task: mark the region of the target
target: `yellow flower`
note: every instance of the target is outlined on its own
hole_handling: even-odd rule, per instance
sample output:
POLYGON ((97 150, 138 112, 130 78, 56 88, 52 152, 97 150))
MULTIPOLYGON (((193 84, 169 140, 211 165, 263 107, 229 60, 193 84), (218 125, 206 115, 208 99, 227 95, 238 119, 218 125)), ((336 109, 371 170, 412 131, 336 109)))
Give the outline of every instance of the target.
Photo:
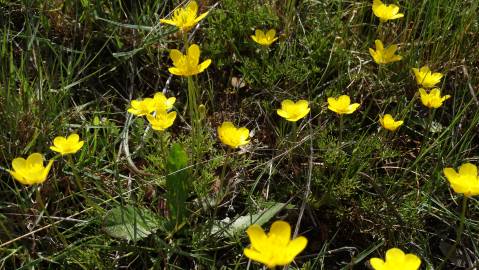
POLYGON ((15 158, 12 162, 13 171, 9 170, 8 171, 14 178, 24 185, 30 185, 42 183, 45 181, 53 163, 51 159, 46 167, 43 166, 43 155, 39 153, 34 153, 29 155, 27 159, 21 158, 15 158))
POLYGON ((170 19, 160 19, 160 22, 176 26, 182 31, 185 32, 189 30, 196 25, 196 24, 207 16, 208 12, 203 13, 199 16, 197 16, 198 9, 198 5, 196 1, 190 1, 188 5, 184 8, 177 8, 174 12, 174 16, 170 19))
POLYGON ((440 89, 436 88, 432 89, 428 94, 425 89, 421 88, 419 90, 421 101, 423 105, 429 108, 439 108, 443 103, 443 102, 451 97, 450 95, 446 95, 441 97, 441 94, 440 89))
POLYGON ((277 114, 282 117, 286 119, 288 121, 295 122, 304 117, 308 114, 310 110, 308 101, 304 100, 300 100, 296 102, 296 103, 288 99, 285 100, 281 102, 281 108, 277 110, 277 114))
POLYGON ((49 147, 51 150, 60 153, 61 155, 72 154, 73 154, 80 150, 84 144, 84 141, 80 141, 79 135, 74 133, 75 134, 71 134, 66 138, 67 137, 58 136, 54 139, 53 143, 54 145, 49 147))
POLYGON ((167 98, 162 92, 157 92, 154 96, 153 101, 154 99, 154 104, 156 112, 157 111, 167 111, 172 109, 174 104, 176 100, 176 98, 174 97, 167 98))
POLYGON ((401 250, 397 248, 390 248, 386 253, 386 260, 384 261, 379 258, 371 258, 370 263, 374 270, 415 270, 419 269, 421 262, 420 258, 414 254, 410 253, 411 254, 406 254, 401 250))
POLYGON ((166 111, 157 111, 155 116, 151 115, 146 115, 147 119, 152 126, 153 129, 158 131, 162 131, 168 128, 173 125, 175 118, 176 120, 177 113, 174 111, 169 113, 165 110, 166 111))
POLYGON ((327 99, 328 103, 328 109, 332 110, 338 114, 350 114, 354 112, 360 105, 361 104, 357 103, 350 104, 350 97, 346 95, 343 95, 338 98, 333 98, 331 97, 327 99))
POLYGON ((222 125, 217 128, 218 135, 221 142, 233 148, 237 148, 244 145, 248 144, 249 142, 248 137, 249 139, 249 131, 248 129, 244 127, 238 128, 235 127, 233 123, 229 122, 223 122, 222 125))
POLYGON ((199 65, 200 50, 199 45, 193 44, 188 48, 186 56, 184 55, 178 50, 174 49, 170 51, 170 58, 172 59, 174 67, 169 67, 169 72, 175 75, 182 76, 190 76, 195 75, 204 71, 211 63, 211 59, 206 60, 199 65))
POLYGON ((392 4, 389 5, 385 4, 379 0, 373 0, 372 10, 373 10, 374 15, 378 17, 379 18, 381 22, 386 22, 384 21, 396 19, 404 17, 404 14, 400 13, 398 13, 400 8, 396 5, 392 4))
POLYGON ((413 71, 415 75, 416 81, 418 85, 421 85, 426 88, 431 88, 435 87, 436 84, 438 84, 443 76, 443 74, 439 73, 432 73, 428 66, 424 66, 419 69, 415 68, 412 68, 413 71))
POLYGON ((379 120, 381 125, 386 129, 391 131, 395 131, 398 127, 402 125, 404 121, 395 121, 391 115, 389 114, 385 114, 384 117, 380 117, 380 119, 379 120))
POLYGON ((155 104, 153 99, 151 98, 146 98, 142 100, 132 100, 131 102, 131 106, 128 110, 128 112, 134 115, 138 116, 142 116, 147 115, 151 113, 155 110, 155 104))
POLYGON ((459 171, 458 173, 452 168, 444 168, 444 173, 451 186, 456 193, 462 193, 466 196, 472 196, 479 195, 479 178, 476 166, 470 163, 465 163, 459 167, 459 171))
POLYGON ((290 239, 291 235, 291 227, 287 222, 281 221, 275 221, 271 226, 269 233, 266 235, 262 228, 256 224, 251 225, 246 231, 251 242, 251 248, 245 248, 244 251, 245 256, 252 260, 265 264, 268 268, 273 268, 277 266, 285 265, 291 263, 298 254, 303 251, 307 244, 307 240, 304 236, 300 236, 292 240, 290 239))
POLYGON ((398 55, 394 55, 397 49, 397 45, 394 45, 388 46, 385 50, 383 44, 380 40, 375 40, 376 50, 369 48, 369 51, 374 60, 377 64, 385 64, 401 60, 403 58, 402 57, 398 55))
POLYGON ((275 41, 279 38, 274 36, 276 35, 276 33, 275 29, 271 29, 265 34, 262 30, 256 29, 255 31, 255 35, 252 35, 251 38, 257 43, 263 46, 269 46, 275 41))

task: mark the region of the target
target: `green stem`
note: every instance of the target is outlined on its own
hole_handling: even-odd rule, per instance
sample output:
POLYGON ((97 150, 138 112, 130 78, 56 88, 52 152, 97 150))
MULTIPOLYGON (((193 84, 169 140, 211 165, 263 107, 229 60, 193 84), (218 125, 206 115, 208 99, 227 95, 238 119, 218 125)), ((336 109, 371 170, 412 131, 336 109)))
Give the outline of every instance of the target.
POLYGON ((343 126, 344 125, 343 120, 343 116, 341 115, 339 115, 339 143, 340 147, 342 144, 342 140, 343 126))
POLYGON ((463 199, 462 208, 460 219, 460 221, 459 228, 456 233, 456 238, 455 242, 452 247, 448 252, 445 259, 444 259, 440 265, 439 264, 438 270, 442 270, 442 269, 453 254, 456 251, 458 243, 461 241, 462 235, 464 228, 465 217, 467 209, 467 201, 468 197, 464 195, 463 199))

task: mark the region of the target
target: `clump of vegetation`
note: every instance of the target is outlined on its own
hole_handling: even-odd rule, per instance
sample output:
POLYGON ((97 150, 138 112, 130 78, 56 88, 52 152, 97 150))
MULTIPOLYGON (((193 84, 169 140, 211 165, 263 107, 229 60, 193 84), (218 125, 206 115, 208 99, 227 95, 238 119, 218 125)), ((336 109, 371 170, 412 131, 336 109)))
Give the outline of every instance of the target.
POLYGON ((292 269, 475 269, 478 265, 479 180, 478 171, 479 102, 475 89, 479 88, 479 26, 477 1, 446 0, 383 2, 379 0, 357 2, 300 0, 273 1, 247 0, 199 1, 29 1, 0 1, 0 104, 0 255, 0 266, 5 269, 48 268, 121 269, 252 269, 288 267, 292 269))

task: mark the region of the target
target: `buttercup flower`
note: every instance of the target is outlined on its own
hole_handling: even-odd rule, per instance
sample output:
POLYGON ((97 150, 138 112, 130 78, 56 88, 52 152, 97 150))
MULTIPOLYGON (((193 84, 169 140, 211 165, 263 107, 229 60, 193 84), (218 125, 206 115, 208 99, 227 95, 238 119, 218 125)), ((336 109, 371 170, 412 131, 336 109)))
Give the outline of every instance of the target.
POLYGON ((275 221, 271 226, 269 233, 266 235, 262 228, 256 224, 251 225, 246 231, 251 242, 251 247, 243 249, 245 256, 252 260, 265 264, 268 268, 273 268, 277 266, 285 265, 291 263, 294 259, 307 245, 307 238, 300 236, 292 240, 290 239, 291 235, 291 227, 287 222, 281 221, 275 221))
POLYGON ((399 12, 399 8, 398 6, 393 4, 389 4, 389 5, 385 4, 379 0, 374 0, 373 3, 372 8, 374 15, 378 17, 379 18, 381 22, 386 22, 384 21, 396 19, 404 17, 404 14, 400 13, 397 12, 399 12))
POLYGON ((384 117, 380 117, 379 121, 382 126, 383 127, 388 130, 393 131, 395 131, 398 127, 402 125, 404 121, 395 121, 391 115, 389 114, 385 114, 384 117))
POLYGON ((351 104, 350 97, 346 95, 343 95, 338 98, 333 98, 331 97, 327 99, 328 103, 328 109, 332 110, 338 114, 350 114, 354 112, 360 105, 359 103, 355 103, 351 104))
POLYGON ((386 260, 384 261, 379 258, 371 258, 370 263, 374 270, 415 270, 419 269, 421 262, 420 258, 413 254, 406 254, 401 250, 397 248, 390 248, 386 253, 386 260))
POLYGON ((476 166, 470 163, 465 163, 459 167, 459 172, 457 172, 452 168, 445 168, 443 171, 453 190, 457 193, 462 193, 466 196, 472 196, 479 195, 479 178, 477 168, 476 166))
POLYGON ((402 57, 398 55, 394 55, 397 49, 397 45, 393 45, 389 46, 386 48, 384 48, 383 43, 379 40, 375 40, 376 50, 369 48, 369 51, 374 60, 377 64, 385 64, 401 60, 403 58, 402 57))
POLYGON ((174 104, 176 100, 176 98, 174 97, 167 98, 162 92, 157 92, 154 96, 153 101, 154 99, 154 104, 156 112, 157 111, 167 111, 172 109, 174 104))
POLYGON ((269 46, 275 41, 279 38, 274 36, 276 35, 276 33, 275 29, 271 29, 265 33, 261 30, 257 29, 255 31, 255 35, 252 35, 251 38, 257 43, 263 46, 269 46))
POLYGON ((295 122, 304 117, 308 114, 310 110, 308 101, 304 100, 300 100, 296 102, 294 102, 288 99, 285 100, 281 102, 281 108, 277 110, 277 114, 282 117, 286 119, 288 121, 295 122))
POLYGON ((229 122, 223 122, 222 125, 217 128, 218 135, 220 140, 223 144, 227 145, 233 148, 237 148, 244 145, 248 144, 249 142, 248 137, 249 139, 249 131, 248 129, 244 127, 238 128, 235 127, 233 123, 229 122))
POLYGON ((147 115, 151 113, 155 110, 155 104, 153 99, 151 98, 146 98, 142 100, 132 100, 131 102, 131 106, 128 110, 128 112, 134 115, 138 116, 142 116, 147 115))
POLYGON ((176 26, 182 31, 185 32, 189 30, 193 27, 200 21, 207 16, 208 12, 203 13, 199 16, 197 16, 198 9, 198 5, 196 1, 190 1, 188 5, 184 8, 177 8, 174 12, 174 16, 170 19, 160 19, 160 22, 176 26))
POLYGON ((172 59, 174 67, 169 67, 169 73, 180 76, 190 76, 195 75, 204 71, 211 63, 211 59, 206 60, 199 65, 200 50, 199 45, 193 44, 188 48, 186 56, 184 55, 178 50, 174 49, 170 51, 170 58, 172 59))
POLYGON ((53 159, 49 161, 46 167, 43 166, 43 155, 39 153, 32 153, 26 160, 20 157, 16 158, 12 161, 12 166, 13 170, 8 170, 9 173, 19 182, 24 185, 30 185, 43 183, 45 181, 53 163, 53 159))
POLYGON ((432 73, 428 66, 424 66, 419 69, 415 68, 412 68, 413 71, 415 75, 416 81, 418 85, 422 85, 425 88, 431 88, 435 87, 436 84, 438 84, 443 76, 443 74, 439 73, 432 73))
POLYGON ((56 137, 53 142, 54 145, 49 147, 51 150, 59 153, 62 155, 71 154, 73 154, 80 150, 84 144, 84 141, 80 141, 79 135, 74 133, 75 134, 71 134, 67 137, 64 137, 60 136, 56 137))
POLYGON ((443 102, 451 97, 450 95, 446 95, 441 97, 441 94, 440 89, 436 88, 432 89, 428 94, 425 89, 421 88, 419 90, 421 101, 423 105, 429 108, 439 108, 443 103, 443 102))
POLYGON ((174 111, 169 113, 165 110, 166 111, 157 111, 155 116, 151 115, 146 115, 147 119, 152 126, 153 129, 158 131, 162 131, 168 128, 173 125, 175 118, 176 120, 177 113, 174 111))

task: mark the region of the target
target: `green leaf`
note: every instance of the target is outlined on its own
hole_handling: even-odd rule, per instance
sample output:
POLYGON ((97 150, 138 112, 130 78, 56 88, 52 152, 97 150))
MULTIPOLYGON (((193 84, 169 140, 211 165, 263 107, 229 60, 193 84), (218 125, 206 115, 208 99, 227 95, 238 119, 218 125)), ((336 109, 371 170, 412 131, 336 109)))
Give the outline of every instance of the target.
POLYGON ((235 221, 229 224, 225 220, 217 222, 218 225, 213 226, 213 233, 220 232, 225 236, 229 235, 233 235, 243 233, 249 226, 253 224, 257 224, 261 226, 271 220, 279 211, 283 209, 287 205, 284 203, 274 203, 270 207, 252 215, 247 215, 238 217, 235 221))
POLYGON ((187 152, 182 148, 181 144, 172 144, 167 161, 167 170, 168 174, 166 178, 166 193, 167 203, 170 215, 170 220, 174 226, 178 226, 183 222, 186 211, 186 202, 190 189, 190 184, 189 173, 187 169, 188 161, 187 152))
POLYGON ((119 206, 108 211, 104 219, 104 229, 107 234, 113 237, 131 241, 136 241, 146 237, 161 227, 161 217, 157 216, 156 214, 145 208, 140 208, 129 205, 127 206, 119 206))

